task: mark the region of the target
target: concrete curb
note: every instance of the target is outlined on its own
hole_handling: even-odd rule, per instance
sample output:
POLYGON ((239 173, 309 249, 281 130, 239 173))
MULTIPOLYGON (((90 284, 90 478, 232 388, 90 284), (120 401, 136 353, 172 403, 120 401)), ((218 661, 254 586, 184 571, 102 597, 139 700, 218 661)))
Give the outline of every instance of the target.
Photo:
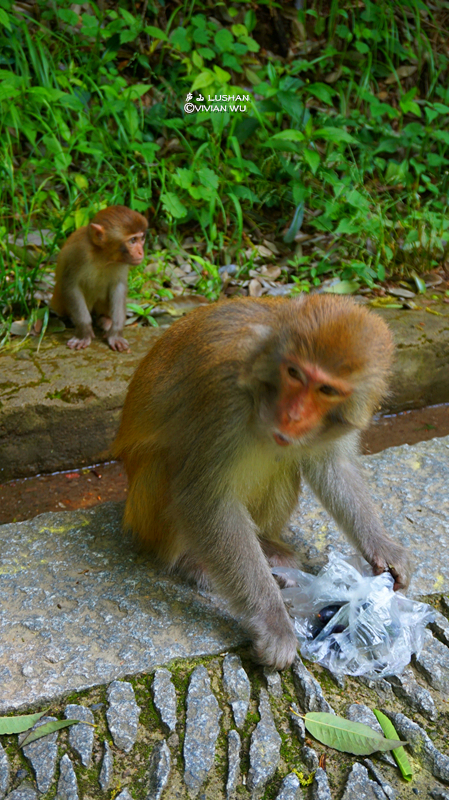
MULTIPOLYGON (((37 340, 29 338, 19 349, 18 339, 0 353, 0 481, 71 468, 103 461, 110 457, 110 446, 116 432, 123 403, 129 381, 138 363, 148 350, 158 331, 140 327, 126 331, 133 352, 126 354, 113 353, 101 339, 96 339, 87 350, 74 353, 65 346, 70 332, 46 336, 38 351, 37 340)), ((432 312, 385 309, 378 311, 392 328, 397 346, 397 354, 392 383, 393 391, 384 410, 395 412, 449 401, 449 305, 432 306, 432 312)))

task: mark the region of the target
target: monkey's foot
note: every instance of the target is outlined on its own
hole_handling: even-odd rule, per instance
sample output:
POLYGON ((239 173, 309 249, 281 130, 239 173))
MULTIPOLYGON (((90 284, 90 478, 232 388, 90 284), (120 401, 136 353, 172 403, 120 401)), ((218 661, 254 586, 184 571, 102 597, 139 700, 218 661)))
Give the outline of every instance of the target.
POLYGON ((283 604, 272 623, 261 617, 252 618, 248 625, 253 641, 253 651, 256 660, 265 665, 274 669, 281 670, 290 666, 293 662, 297 654, 298 642, 289 617, 283 604))
POLYGON ((122 352, 130 350, 129 344, 125 338, 118 336, 108 336, 107 339, 109 345, 113 350, 122 352))
POLYGON ((67 346, 71 349, 79 350, 87 347, 90 345, 92 338, 91 336, 87 336, 82 338, 73 337, 67 342, 67 346))

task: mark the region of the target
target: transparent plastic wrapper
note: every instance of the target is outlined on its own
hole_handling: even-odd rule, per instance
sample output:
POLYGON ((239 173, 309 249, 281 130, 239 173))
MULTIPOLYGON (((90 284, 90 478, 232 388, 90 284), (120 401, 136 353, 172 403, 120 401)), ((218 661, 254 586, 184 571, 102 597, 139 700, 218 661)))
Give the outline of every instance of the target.
POLYGON ((327 565, 315 576, 296 569, 276 568, 272 573, 284 576, 297 585, 282 589, 282 595, 293 618, 301 654, 306 658, 319 663, 338 674, 382 676, 400 673, 410 661, 412 653, 419 653, 423 643, 425 627, 434 618, 433 609, 426 604, 414 601, 393 590, 394 580, 389 571, 375 577, 370 566, 360 555, 346 557, 332 551, 327 565))

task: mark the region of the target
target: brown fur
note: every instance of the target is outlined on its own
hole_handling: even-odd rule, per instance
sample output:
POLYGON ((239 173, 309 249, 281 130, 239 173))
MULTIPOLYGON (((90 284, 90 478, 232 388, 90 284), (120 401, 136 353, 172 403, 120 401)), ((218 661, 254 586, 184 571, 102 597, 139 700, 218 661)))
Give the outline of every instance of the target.
POLYGON ((378 316, 349 299, 318 295, 290 300, 244 299, 197 308, 163 334, 140 364, 130 384, 114 452, 123 459, 130 480, 124 522, 141 544, 172 566, 192 564, 192 573, 211 579, 231 601, 251 632, 259 659, 278 668, 290 664, 295 652, 295 637, 267 563, 291 566, 293 553, 279 538, 296 504, 302 474, 347 533, 377 569, 392 568, 400 586, 408 581, 408 568, 402 548, 387 539, 352 463, 356 456, 357 431, 365 427, 386 390, 392 354, 392 340, 387 326, 378 316), (288 447, 280 447, 272 438, 280 395, 279 366, 284 357, 319 367, 331 385, 343 379, 351 386, 350 396, 333 403, 315 428, 288 447))

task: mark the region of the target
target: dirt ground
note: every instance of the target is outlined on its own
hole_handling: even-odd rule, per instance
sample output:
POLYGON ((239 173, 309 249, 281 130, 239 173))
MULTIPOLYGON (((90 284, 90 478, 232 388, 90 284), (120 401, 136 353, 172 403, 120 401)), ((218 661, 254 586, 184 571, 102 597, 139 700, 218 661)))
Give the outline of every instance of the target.
MULTIPOLYGON (((87 508, 110 500, 117 501, 125 499, 127 490, 127 481, 123 465, 118 462, 109 462, 87 468, 17 480, 0 485, 0 524, 29 519, 43 512, 87 508)), ((375 453, 387 448, 449 435, 449 405, 440 405, 381 417, 375 421, 364 436, 363 449, 365 453, 375 453)))

